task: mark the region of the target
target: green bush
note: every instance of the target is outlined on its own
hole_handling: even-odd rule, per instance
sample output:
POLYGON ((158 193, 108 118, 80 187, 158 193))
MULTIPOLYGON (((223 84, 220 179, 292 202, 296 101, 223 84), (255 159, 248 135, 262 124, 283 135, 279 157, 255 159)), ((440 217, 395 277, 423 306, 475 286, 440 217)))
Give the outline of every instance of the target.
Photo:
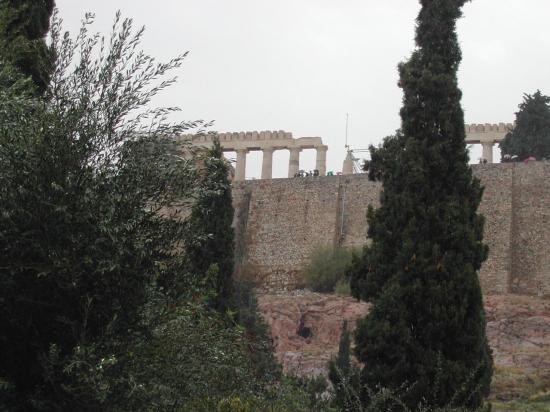
MULTIPOLYGON (((149 326, 153 333, 148 340, 141 340, 131 348, 132 354, 129 367, 131 373, 141 385, 136 390, 141 389, 141 393, 136 393, 134 407, 128 410, 195 410, 194 403, 199 399, 209 399, 216 402, 227 397, 260 393, 264 392, 263 377, 258 374, 250 352, 256 350, 254 343, 249 340, 245 330, 236 326, 223 314, 205 304, 189 303, 185 302, 162 312, 162 319, 155 320, 156 327, 149 326), (148 409, 144 409, 142 405, 148 405, 148 409)), ((158 309, 154 308, 153 313, 159 313, 158 309)))
POLYGON ((340 296, 351 296, 351 290, 350 281, 347 279, 342 279, 337 282, 334 293, 340 296))
MULTIPOLYGON (((345 275, 347 268, 351 262, 353 254, 353 249, 340 247, 335 247, 331 245, 318 245, 312 252, 309 263, 305 270, 305 280, 307 288, 316 292, 327 293, 334 292, 339 281, 345 282, 345 275)), ((341 291, 344 286, 340 286, 341 291)))
MULTIPOLYGON (((270 392, 259 395, 253 396, 240 395, 221 400, 217 405, 217 412, 309 412, 313 411, 318 412, 336 412, 328 406, 328 401, 322 398, 321 393, 326 389, 326 383, 322 377, 314 378, 301 378, 294 376, 287 376, 271 388, 270 392)), ((204 409, 204 412, 209 412, 214 409, 204 409)), ((203 412, 200 408, 197 412, 203 412)))

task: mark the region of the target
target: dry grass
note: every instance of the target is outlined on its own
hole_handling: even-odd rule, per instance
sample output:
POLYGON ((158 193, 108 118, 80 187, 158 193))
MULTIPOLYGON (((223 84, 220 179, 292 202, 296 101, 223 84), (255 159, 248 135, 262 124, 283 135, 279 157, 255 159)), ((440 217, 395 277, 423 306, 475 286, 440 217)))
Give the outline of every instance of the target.
POLYGON ((550 394, 546 394, 545 396, 538 400, 526 400, 506 402, 493 402, 493 412, 550 412, 550 394))
POLYGON ((492 398, 501 401, 508 401, 520 399, 528 399, 539 394, 550 392, 550 371, 534 373, 530 374, 519 368, 497 366, 493 377, 492 390, 492 398))
POLYGON ((497 412, 550 412, 550 371, 535 373, 530 374, 519 368, 497 366, 493 377, 492 392, 493 411, 497 412))

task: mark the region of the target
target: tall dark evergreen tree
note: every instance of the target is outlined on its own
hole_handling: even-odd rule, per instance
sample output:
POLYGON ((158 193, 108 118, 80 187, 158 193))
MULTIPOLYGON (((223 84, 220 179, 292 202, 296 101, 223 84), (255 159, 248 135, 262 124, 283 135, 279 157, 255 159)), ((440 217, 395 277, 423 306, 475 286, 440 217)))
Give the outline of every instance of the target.
POLYGON ((234 232, 232 226, 234 211, 232 203, 231 187, 228 176, 228 164, 224 157, 219 141, 216 140, 212 148, 204 156, 201 170, 199 196, 192 209, 190 217, 189 236, 190 241, 187 247, 187 252, 189 259, 189 270, 196 275, 209 275, 213 284, 210 285, 216 293, 215 306, 222 310, 227 306, 232 290, 232 277, 234 265, 234 232))
POLYGON ((328 362, 328 377, 333 386, 334 394, 333 403, 339 412, 350 412, 356 410, 356 403, 359 390, 359 370, 351 364, 351 338, 347 320, 343 321, 337 357, 328 362))
POLYGON ((519 106, 519 110, 516 114, 516 125, 514 129, 506 135, 505 139, 501 142, 500 146, 503 156, 507 155, 517 155, 522 160, 532 156, 538 159, 546 158, 550 159, 550 97, 543 95, 539 90, 532 95, 526 94, 523 101, 519 106))
POLYGON ((0 5, 0 51, 2 58, 20 71, 23 75, 31 77, 40 93, 44 92, 49 82, 53 59, 50 51, 44 41, 49 29, 51 16, 55 6, 55 0, 1 0, 0 5))
MULTIPOLYGON (((452 404, 473 409, 481 405, 488 392, 492 374, 492 359, 485 332, 486 325, 481 291, 477 272, 487 255, 487 247, 482 243, 484 218, 477 213, 483 190, 468 165, 463 114, 460 103, 461 95, 457 82, 457 70, 462 56, 456 34, 456 21, 466 0, 421 0, 421 10, 417 19, 416 41, 417 47, 409 60, 399 65, 400 85, 404 91, 401 134, 387 142, 382 150, 394 154, 391 162, 382 154, 376 163, 380 169, 376 174, 384 182, 380 209, 368 211, 370 244, 351 270, 352 290, 355 297, 373 302, 372 311, 358 325, 356 333, 356 355, 366 365, 362 372, 362 385, 375 391, 380 386, 397 392, 408 407, 414 409, 421 404, 440 406, 452 404)), ((368 405, 370 391, 366 388, 362 394, 362 401, 368 405)))

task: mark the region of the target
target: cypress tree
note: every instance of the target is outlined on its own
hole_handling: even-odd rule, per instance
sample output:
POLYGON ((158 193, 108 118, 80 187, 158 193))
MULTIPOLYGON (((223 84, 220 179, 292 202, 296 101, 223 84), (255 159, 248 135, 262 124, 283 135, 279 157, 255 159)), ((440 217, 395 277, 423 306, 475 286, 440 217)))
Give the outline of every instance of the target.
POLYGON ((192 209, 189 221, 189 239, 186 251, 189 259, 189 271, 195 275, 202 276, 213 276, 211 287, 216 294, 214 305, 220 309, 227 307, 232 290, 232 277, 234 265, 234 231, 232 225, 234 211, 232 203, 231 187, 228 176, 228 164, 224 158, 221 146, 217 138, 212 147, 205 155, 202 160, 201 175, 199 179, 199 195, 192 209))
POLYGON ((519 110, 516 114, 516 125, 514 129, 506 135, 505 139, 501 142, 500 147, 502 149, 503 161, 506 154, 511 155, 516 155, 522 160, 532 156, 539 160, 543 158, 550 158, 550 97, 543 95, 539 90, 532 95, 524 94, 524 100, 519 106, 519 110))
POLYGON ((52 56, 46 44, 45 39, 50 27, 50 19, 55 6, 55 0, 3 0, 0 4, 0 51, 2 60, 9 63, 27 77, 31 77, 39 93, 43 93, 49 82, 52 65, 52 56))
POLYGON ((345 319, 342 324, 342 330, 339 343, 338 354, 334 361, 330 362, 329 373, 329 378, 333 384, 336 384, 339 378, 338 374, 342 376, 347 376, 351 367, 350 354, 350 347, 351 343, 350 338, 350 334, 348 328, 348 323, 345 319))
POLYGON ((334 394, 333 403, 338 411, 355 411, 355 403, 359 390, 359 378, 358 369, 351 364, 351 338, 347 320, 343 320, 342 329, 339 344, 338 353, 336 358, 329 361, 328 366, 328 377, 333 386, 334 394))
POLYGON ((417 19, 416 38, 417 47, 408 61, 399 65, 400 85, 404 91, 401 133, 386 142, 382 150, 392 154, 394 160, 389 162, 383 152, 379 158, 377 175, 384 181, 380 209, 368 211, 370 243, 351 271, 352 291, 355 297, 373 302, 372 311, 358 325, 355 336, 357 358, 366 365, 362 372, 362 402, 369 405, 369 395, 379 386, 397 392, 405 404, 413 410, 422 404, 429 406, 455 405, 474 409, 480 406, 488 393, 492 372, 492 359, 485 332, 486 325, 481 291, 477 272, 487 255, 488 247, 482 243, 484 219, 477 212, 483 190, 468 165, 463 114, 460 103, 461 95, 457 82, 457 71, 461 56, 455 28, 466 0, 421 0, 421 9, 417 19))

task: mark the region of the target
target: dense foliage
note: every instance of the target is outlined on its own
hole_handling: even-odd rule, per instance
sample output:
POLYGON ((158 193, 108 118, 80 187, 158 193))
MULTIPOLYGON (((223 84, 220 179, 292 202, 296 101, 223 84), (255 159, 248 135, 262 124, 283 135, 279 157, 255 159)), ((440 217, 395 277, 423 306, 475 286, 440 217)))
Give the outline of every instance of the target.
POLYGON ((110 40, 88 34, 89 16, 75 41, 61 33, 60 20, 54 19, 51 32, 53 60, 51 81, 39 99, 35 87, 3 54, 0 58, 0 329, 0 409, 8 411, 234 411, 238 410, 301 411, 320 410, 320 386, 298 378, 284 378, 274 360, 266 325, 261 321, 251 283, 231 282, 233 243, 231 198, 226 166, 217 143, 212 150, 198 154, 189 147, 175 146, 173 137, 202 122, 166 123, 166 118, 175 108, 147 108, 154 95, 174 82, 164 76, 181 64, 183 55, 167 63, 157 63, 138 49, 143 30, 133 31, 131 21, 117 18, 110 40))
POLYGON ((505 155, 518 156, 521 161, 531 156, 539 160, 545 158, 550 160, 550 97, 543 95, 539 90, 532 95, 526 94, 523 101, 519 106, 519 110, 516 114, 515 128, 506 135, 505 139, 501 142, 500 147, 502 151, 503 160, 505 155))
POLYGON ((51 74, 53 54, 46 45, 45 38, 49 29, 50 19, 55 6, 55 0, 3 0, 0 4, 0 53, 3 59, 7 60, 25 76, 31 77, 39 92, 43 93, 46 89, 51 74))
POLYGON ((492 371, 492 360, 485 333, 484 309, 477 272, 487 255, 487 247, 482 243, 484 218, 476 213, 482 194, 482 188, 469 167, 465 141, 464 121, 456 75, 461 56, 455 30, 465 0, 421 0, 422 7, 417 20, 416 49, 409 60, 399 66, 400 84, 404 91, 401 134, 387 140, 375 159, 373 176, 384 181, 380 209, 368 211, 370 245, 366 246, 362 257, 356 260, 351 271, 352 291, 356 297, 374 302, 370 314, 359 323, 356 332, 356 353, 360 361, 369 366, 362 370, 363 404, 372 406, 374 390, 381 388, 397 394, 403 405, 393 405, 386 410, 416 409, 422 404, 428 407, 456 406, 474 409, 481 405, 488 392, 492 371))
POLYGON ((363 171, 367 172, 370 180, 375 181, 383 181, 385 177, 389 178, 391 175, 392 166, 402 149, 403 141, 403 136, 400 129, 398 130, 395 135, 391 135, 384 138, 382 144, 378 147, 371 145, 369 146, 370 160, 365 160, 363 167, 363 171))
MULTIPOLYGON (((0 131, 0 299, 3 309, 0 315, 0 373, 12 388, 17 404, 47 409, 59 404, 68 407, 74 399, 62 371, 76 352, 83 353, 90 344, 99 352, 117 353, 120 345, 139 331, 140 310, 147 300, 148 289, 158 277, 178 276, 178 263, 170 251, 181 237, 182 222, 161 217, 158 211, 191 193, 193 170, 188 161, 178 159, 169 144, 168 137, 192 126, 188 123, 168 125, 161 122, 165 109, 152 109, 129 120, 128 114, 149 102, 152 96, 172 82, 153 83, 160 76, 181 64, 181 57, 166 64, 157 64, 133 48, 142 34, 132 35, 130 21, 121 22, 120 31, 112 37, 107 53, 94 59, 92 55, 100 39, 86 37, 86 24, 75 43, 61 36, 57 20, 52 31, 52 46, 56 59, 49 87, 41 100, 22 94, 13 86, 1 90, 0 131), (73 67, 74 55, 79 55, 80 61, 73 67)), ((10 62, 2 61, 3 69, 10 62)))
POLYGON ((261 376, 265 383, 271 384, 279 380, 282 376, 282 371, 280 365, 275 361, 273 343, 270 337, 270 333, 269 328, 259 313, 257 297, 255 291, 255 284, 251 281, 240 279, 236 279, 233 283, 233 292, 230 300, 229 305, 236 313, 236 319, 240 327, 244 328, 250 345, 249 350, 249 354, 252 361, 256 376, 261 376))
POLYGON ((232 204, 232 197, 229 179, 229 166, 223 155, 220 143, 215 138, 213 147, 199 158, 201 164, 198 182, 199 196, 192 208, 188 228, 186 250, 189 260, 188 266, 190 271, 197 274, 204 274, 211 270, 216 270, 211 287, 215 293, 214 302, 216 307, 223 308, 227 306, 232 290, 232 277, 234 266, 234 232, 232 226, 234 212, 232 204))

